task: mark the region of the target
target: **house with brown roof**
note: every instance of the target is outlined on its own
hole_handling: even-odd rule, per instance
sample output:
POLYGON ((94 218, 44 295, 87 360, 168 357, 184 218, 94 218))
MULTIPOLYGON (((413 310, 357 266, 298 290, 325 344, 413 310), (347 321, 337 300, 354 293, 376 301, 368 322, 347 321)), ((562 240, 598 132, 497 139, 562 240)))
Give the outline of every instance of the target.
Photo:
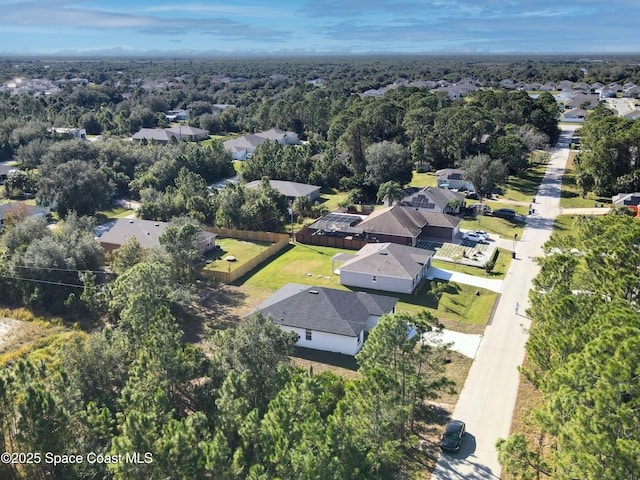
POLYGON ((435 239, 450 242, 458 235, 461 219, 452 215, 418 210, 414 208, 397 205, 375 211, 357 225, 362 231, 362 235, 367 242, 389 242, 404 245, 416 246, 420 239, 435 239))

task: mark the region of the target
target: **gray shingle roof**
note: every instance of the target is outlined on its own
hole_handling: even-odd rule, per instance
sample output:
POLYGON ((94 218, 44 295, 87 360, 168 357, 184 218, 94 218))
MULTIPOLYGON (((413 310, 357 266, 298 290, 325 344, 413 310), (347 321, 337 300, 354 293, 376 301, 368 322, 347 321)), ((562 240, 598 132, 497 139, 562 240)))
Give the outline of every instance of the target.
POLYGON ((402 199, 401 205, 419 208, 432 209, 436 207, 441 210, 445 209, 450 201, 456 200, 464 202, 465 198, 464 195, 454 191, 446 189, 430 187, 425 188, 402 199))
MULTIPOLYGON (((287 181, 275 180, 269 180, 270 185, 279 192, 287 197, 295 197, 310 196, 314 193, 320 190, 320 186, 287 181)), ((256 180, 246 184, 245 188, 255 188, 260 186, 260 180, 256 180)))
POLYGON ((341 271, 349 271, 353 272, 378 274, 396 278, 413 279, 423 266, 428 263, 434 252, 414 247, 390 243, 374 243, 366 245, 360 249, 355 257, 345 262, 340 268, 341 271))
POLYGON ((290 283, 283 286, 253 311, 261 311, 265 316, 270 317, 278 324, 286 326, 312 330, 352 337, 358 336, 364 328, 369 316, 379 316, 392 312, 398 300, 397 298, 361 292, 354 292, 320 287, 290 283))
MULTIPOLYGON (((103 231, 100 236, 100 242, 105 244, 120 245, 124 244, 127 239, 131 237, 135 237, 142 248, 152 248, 160 246, 159 238, 169 225, 170 223, 139 219, 122 218, 117 220, 110 228, 103 231)), ((210 232, 202 231, 200 242, 206 242, 208 238, 217 236, 210 232)))

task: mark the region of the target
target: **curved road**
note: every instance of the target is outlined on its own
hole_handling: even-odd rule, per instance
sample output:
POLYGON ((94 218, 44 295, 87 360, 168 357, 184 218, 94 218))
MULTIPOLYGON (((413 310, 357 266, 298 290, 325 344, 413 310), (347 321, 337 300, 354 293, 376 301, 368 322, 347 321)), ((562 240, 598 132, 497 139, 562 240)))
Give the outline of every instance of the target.
POLYGON ((524 358, 527 335, 526 330, 531 322, 523 315, 528 306, 528 293, 539 270, 533 259, 542 255, 542 245, 549 239, 555 217, 560 213, 559 203, 561 182, 569 152, 569 144, 576 126, 562 126, 562 132, 536 196, 536 215, 530 217, 521 239, 516 246, 516 256, 501 287, 501 296, 493 317, 486 329, 452 417, 467 422, 467 433, 459 454, 440 454, 438 461, 431 478, 441 480, 500 479, 501 470, 495 447, 498 438, 508 438, 519 385, 518 369, 524 358), (517 314, 514 308, 518 302, 520 308, 517 314))

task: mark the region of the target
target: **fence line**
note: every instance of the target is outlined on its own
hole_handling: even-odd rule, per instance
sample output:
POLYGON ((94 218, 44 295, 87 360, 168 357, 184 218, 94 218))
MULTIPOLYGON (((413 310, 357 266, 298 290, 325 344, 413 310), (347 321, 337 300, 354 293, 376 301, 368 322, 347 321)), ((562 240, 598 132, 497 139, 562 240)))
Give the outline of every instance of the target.
POLYGON ((232 271, 216 271, 203 269, 202 274, 215 278, 224 283, 231 283, 244 275, 266 260, 279 252, 289 244, 289 236, 285 234, 280 234, 268 232, 262 232, 232 229, 222 228, 207 228, 206 230, 216 234, 220 236, 245 240, 251 240, 271 242, 270 246, 232 271))
POLYGON ((276 233, 259 231, 255 231, 232 229, 220 227, 209 227, 205 229, 220 236, 239 239, 263 241, 272 243, 276 243, 284 239, 288 241, 289 237, 287 234, 276 233))
POLYGON ((308 227, 305 227, 295 234, 297 242, 305 244, 321 246, 325 246, 344 249, 358 250, 368 243, 364 240, 343 238, 344 237, 335 237, 323 235, 312 235, 309 231, 308 227))

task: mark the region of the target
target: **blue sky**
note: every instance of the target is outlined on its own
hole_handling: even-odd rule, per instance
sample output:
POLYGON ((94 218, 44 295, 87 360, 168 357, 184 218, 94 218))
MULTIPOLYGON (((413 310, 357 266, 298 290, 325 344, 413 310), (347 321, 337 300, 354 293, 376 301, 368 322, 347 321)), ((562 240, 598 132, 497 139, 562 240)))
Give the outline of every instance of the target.
POLYGON ((0 0, 0 54, 117 53, 144 55, 151 52, 280 54, 417 53, 640 53, 640 1, 636 0, 425 0, 280 0, 276 1, 238 0, 233 1, 103 0, 0 0))

